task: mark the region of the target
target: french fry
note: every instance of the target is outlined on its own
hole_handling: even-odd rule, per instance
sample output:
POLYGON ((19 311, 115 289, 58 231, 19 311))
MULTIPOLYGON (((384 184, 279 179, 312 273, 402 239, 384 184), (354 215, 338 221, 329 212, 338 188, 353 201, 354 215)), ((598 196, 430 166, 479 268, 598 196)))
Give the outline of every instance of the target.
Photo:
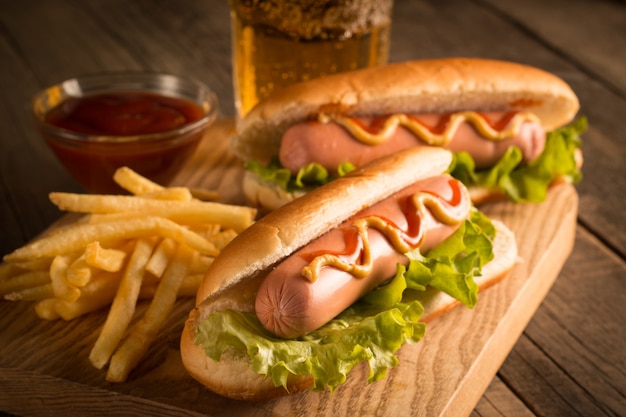
POLYGON ((36 301, 51 298, 55 296, 51 283, 36 286, 25 288, 9 293, 4 296, 4 299, 8 301, 36 301))
POLYGON ((102 272, 93 276, 89 283, 81 289, 81 295, 75 302, 69 302, 59 299, 55 306, 58 315, 63 319, 67 321, 71 320, 83 315, 100 309, 112 303, 119 285, 121 279, 121 275, 117 273, 110 273, 102 272))
POLYGON ((217 233, 208 239, 220 250, 224 248, 238 233, 232 229, 227 229, 217 233))
MULTIPOLYGON (((96 214, 91 214, 87 216, 88 218, 87 222, 90 224, 109 223, 123 221, 133 221, 134 219, 146 217, 140 213, 132 212, 120 212, 118 213, 96 214)), ((113 247, 117 247, 121 245, 114 242, 107 242, 107 246, 113 247)))
POLYGON ((214 261, 214 257, 206 256, 202 255, 197 252, 195 252, 190 264, 188 273, 193 274, 203 274, 207 271, 209 267, 214 261))
POLYGON ((23 269, 14 264, 8 263, 2 263, 0 266, 0 283, 12 278, 13 277, 24 272, 23 269))
POLYGON ((144 177, 127 167, 121 167, 116 170, 113 177, 114 181, 121 187, 132 194, 139 195, 154 193, 163 190, 162 186, 144 177))
POLYGON ((131 196, 109 195, 95 195, 64 193, 50 193, 50 200, 62 210, 73 212, 100 214, 124 212, 140 213, 144 216, 161 216, 182 224, 200 224, 209 222, 219 224, 226 228, 232 228, 239 232, 251 225, 256 215, 256 210, 249 207, 224 204, 215 202, 193 201, 186 202, 140 198, 131 196))
POLYGON ((203 201, 218 201, 220 197, 219 192, 213 190, 209 190, 194 188, 189 188, 193 198, 203 201))
POLYGON ((48 298, 40 301, 35 305, 35 309, 36 313, 41 319, 50 320, 55 320, 59 318, 59 314, 57 313, 56 306, 59 300, 55 298, 48 298))
POLYGON ((147 350, 171 312, 175 303, 178 290, 186 273, 192 253, 191 248, 181 244, 159 283, 153 298, 143 317, 132 327, 127 338, 112 357, 106 377, 107 381, 114 382, 122 382, 126 380, 129 373, 139 362, 147 350))
POLYGON ((153 250, 155 243, 153 239, 139 239, 128 263, 102 330, 89 356, 89 360, 97 369, 101 369, 107 362, 117 347, 133 317, 144 272, 145 266, 153 250))
POLYGON ((52 261, 51 257, 45 259, 41 259, 19 262, 11 264, 15 267, 30 271, 41 271, 48 270, 52 261))
POLYGON ((211 237, 217 234, 221 229, 221 225, 213 223, 209 223, 207 224, 194 224, 190 225, 190 229, 211 241, 211 237))
POLYGON ((195 297, 197 293, 199 287, 204 277, 204 273, 193 274, 189 273, 185 277, 179 289, 178 296, 181 297, 195 297))
POLYGON ((114 382, 124 381, 143 357, 170 314, 178 297, 194 297, 206 272, 221 249, 238 233, 254 222, 256 210, 249 207, 229 205, 204 200, 217 200, 218 194, 212 191, 196 190, 184 187, 163 187, 124 167, 115 173, 115 180, 133 196, 104 195, 82 195, 66 193, 50 193, 50 200, 64 211, 72 211, 36 240, 4 256, 0 269, 0 297, 13 301, 35 301, 35 313, 44 320, 71 320, 109 305, 107 318, 89 355, 90 362, 100 370, 109 362, 107 380, 114 382), (136 314, 137 301, 151 300, 145 314, 131 327, 136 314))
POLYGON ((52 289, 56 298, 68 301, 74 301, 80 297, 80 290, 75 286, 67 282, 67 270, 72 262, 76 259, 71 255, 58 255, 53 259, 50 269, 50 276, 52 289))
POLYGON ((172 187, 168 188, 165 188, 159 191, 147 194, 142 194, 141 197, 146 198, 159 200, 186 201, 190 201, 194 198, 191 192, 188 188, 182 187, 172 187))
POLYGON ((79 251, 91 242, 96 241, 106 242, 106 241, 153 236, 169 237, 179 242, 183 242, 202 253, 215 256, 218 252, 214 245, 203 238, 182 226, 170 220, 158 217, 141 217, 132 221, 122 220, 112 222, 93 224, 80 224, 75 227, 66 229, 49 237, 42 238, 16 250, 4 257, 4 262, 15 262, 56 256, 79 251))
POLYGON ((69 285, 76 287, 84 287, 88 283, 91 278, 92 274, 92 267, 86 263, 85 256, 84 253, 77 258, 67 267, 66 276, 66 280, 69 285))
MULTIPOLYGON (((179 288, 177 296, 180 298, 185 297, 195 297, 205 274, 203 273, 192 273, 189 269, 179 288)), ((148 299, 152 299, 155 295, 158 283, 148 283, 144 285, 143 284, 138 298, 143 300, 148 299)))
MULTIPOLYGON (((154 195, 166 189, 164 187, 144 177, 127 167, 121 167, 116 170, 113 177, 115 182, 130 193, 139 196, 154 195)), ((193 197, 200 200, 209 201, 215 201, 219 199, 219 194, 215 191, 191 188, 187 188, 193 197)), ((178 187, 169 187, 173 189, 178 187)))
MULTIPOLYGON (((195 297, 205 274, 204 272, 194 273, 191 269, 191 264, 177 294, 180 297, 195 297)), ((139 298, 143 300, 153 298, 159 282, 144 282, 140 291, 139 298)))
POLYGON ((127 254, 124 250, 103 248, 98 240, 88 244, 85 249, 85 256, 84 258, 87 265, 109 272, 116 272, 122 269, 127 254))
MULTIPOLYGON (((20 269, 14 271, 19 273, 18 275, 8 276, 0 280, 0 297, 3 297, 7 294, 23 290, 28 288, 40 286, 51 282, 49 271, 30 271, 24 272, 20 269)), ((7 272, 8 268, 6 268, 7 272)))
POLYGON ((156 248, 146 266, 146 270, 156 277, 161 277, 176 250, 176 244, 173 240, 165 238, 161 241, 156 248))

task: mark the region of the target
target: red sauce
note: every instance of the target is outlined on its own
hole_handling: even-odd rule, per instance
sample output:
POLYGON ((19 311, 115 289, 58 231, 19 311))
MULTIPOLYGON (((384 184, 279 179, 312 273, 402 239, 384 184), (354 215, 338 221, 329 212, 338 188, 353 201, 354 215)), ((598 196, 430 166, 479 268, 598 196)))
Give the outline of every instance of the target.
POLYGON ((501 113, 479 113, 482 118, 496 131, 503 131, 509 124, 518 112, 512 111, 513 112, 501 113))
POLYGON ((380 133, 383 129, 385 123, 390 116, 386 115, 375 117, 369 120, 369 122, 363 119, 355 118, 349 118, 362 129, 367 132, 371 134, 376 134, 380 133))
POLYGON ((415 248, 422 244, 425 234, 424 229, 421 227, 422 223, 422 219, 414 203, 413 198, 405 198, 401 207, 407 221, 407 230, 401 230, 396 225, 396 229, 402 232, 402 238, 410 247, 415 248))
MULTIPOLYGON (((402 209, 408 224, 407 230, 401 230, 397 226, 396 229, 401 231, 403 239, 407 244, 413 248, 420 247, 425 237, 425 233, 421 225, 422 218, 418 215, 418 211, 413 198, 406 198, 404 202, 402 209)), ((451 178, 448 182, 452 195, 449 199, 445 199, 442 195, 432 190, 425 189, 420 192, 431 194, 446 205, 446 209, 451 211, 456 208, 461 208, 463 195, 461 191, 461 187, 460 182, 451 178)))
POLYGON ((448 181, 449 189, 452 195, 447 199, 442 195, 431 190, 423 190, 422 192, 430 194, 436 197, 447 204, 448 207, 455 207, 459 206, 462 202, 463 196, 461 188, 461 182, 453 178, 452 178, 448 181))
MULTIPOLYGON (((384 115, 371 118, 372 119, 350 118, 353 123, 357 124, 361 129, 370 134, 379 134, 383 129, 388 119, 394 115, 384 115)), ((447 114, 437 115, 437 122, 433 125, 426 122, 421 115, 412 115, 406 114, 407 117, 423 126, 424 127, 434 134, 442 134, 446 129, 451 118, 452 114, 447 114)))
POLYGON ((173 130, 198 120, 205 114, 200 106, 190 101, 148 93, 121 92, 74 98, 69 98, 45 114, 45 123, 77 133, 104 136, 117 136, 121 138, 116 143, 68 139, 60 141, 52 137, 49 130, 43 129, 42 133, 53 151, 68 170, 88 191, 99 193, 118 193, 122 191, 113 181, 112 177, 116 169, 122 166, 127 166, 144 176, 163 185, 167 185, 194 151, 204 132, 204 127, 189 131, 173 139, 167 136, 162 139, 143 141, 125 141, 124 137, 143 134, 162 133, 173 130))
POLYGON ((191 101, 149 93, 127 92, 117 92, 67 99, 48 112, 45 117, 46 123, 78 133, 96 135, 127 136, 164 132, 175 129, 200 119, 204 114, 202 108, 191 101))
POLYGON ((430 125, 425 122, 425 120, 421 119, 419 115, 408 115, 409 118, 419 123, 424 127, 428 129, 431 133, 436 134, 443 134, 447 128, 447 127, 452 116, 452 114, 441 114, 437 120, 437 124, 433 125, 430 125))
POLYGON ((343 235, 343 242, 345 243, 345 247, 341 250, 337 250, 321 249, 314 251, 305 252, 301 253, 301 257, 309 263, 313 261, 316 257, 328 254, 335 256, 345 261, 348 261, 354 258, 357 252, 362 252, 363 249, 362 242, 359 236, 357 228, 351 225, 348 225, 341 228, 341 231, 343 235))
MULTIPOLYGON (((407 222, 407 226, 406 230, 402 230, 396 223, 382 215, 377 214, 372 216, 378 217, 398 232, 405 243, 413 248, 419 247, 424 237, 424 231, 421 225, 421 217, 413 201, 412 194, 397 200, 397 204, 401 207, 402 212, 407 222)), ((354 259, 353 263, 359 263, 363 256, 364 246, 357 229, 351 222, 346 225, 340 227, 343 234, 344 249, 338 250, 331 250, 327 248, 302 253, 301 255, 306 261, 310 263, 318 256, 331 255, 348 262, 354 259)), ((433 195, 438 196, 436 193, 432 192, 433 195)))
MULTIPOLYGON (((417 115, 405 114, 408 118, 416 122, 434 134, 443 134, 447 128, 450 121, 454 113, 437 115, 436 123, 428 123, 423 117, 432 115, 417 115)), ((504 113, 498 112, 487 113, 481 112, 477 112, 495 131, 503 131, 509 124, 518 112, 513 111, 504 113)), ((352 122, 356 124, 363 130, 371 134, 377 134, 381 132, 386 122, 393 115, 384 115, 369 119, 350 118, 352 122)))
MULTIPOLYGON (((399 206, 407 224, 406 229, 402 228, 392 220, 383 215, 371 213, 356 218, 378 217, 398 233, 399 237, 411 248, 416 248, 421 246, 426 236, 426 231, 422 225, 422 218, 412 192, 405 195, 401 191, 395 201, 399 206)), ((331 249, 325 248, 307 252, 303 251, 299 255, 309 263, 312 263, 315 258, 326 255, 334 256, 345 262, 351 262, 355 264, 362 264, 365 247, 356 227, 352 224, 352 220, 339 226, 343 236, 344 247, 340 249, 331 249)), ((420 188, 418 192, 432 195, 444 204, 445 211, 463 210, 463 194, 461 188, 461 183, 457 180, 452 178, 447 182, 451 193, 448 199, 434 189, 420 188)))

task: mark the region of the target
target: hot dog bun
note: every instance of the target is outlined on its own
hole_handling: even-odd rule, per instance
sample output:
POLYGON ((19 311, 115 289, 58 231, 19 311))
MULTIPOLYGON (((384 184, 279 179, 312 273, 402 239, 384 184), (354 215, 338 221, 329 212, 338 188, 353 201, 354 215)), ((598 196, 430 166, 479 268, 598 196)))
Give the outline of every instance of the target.
MULTIPOLYGON (((282 137, 289 128, 300 122, 317 119, 320 113, 353 117, 381 116, 401 113, 412 114, 444 114, 465 111, 490 112, 528 111, 536 115, 543 130, 549 132, 572 121, 579 108, 578 98, 568 84, 555 75, 534 67, 511 62, 470 58, 450 58, 444 59, 409 61, 329 76, 294 85, 280 90, 259 104, 237 124, 237 134, 230 139, 232 148, 244 161, 255 160, 264 165, 279 153, 282 137)), ((243 182, 243 192, 250 204, 269 212, 302 195, 305 191, 288 192, 276 184, 267 182, 247 170, 243 182)), ((469 189, 475 204, 507 197, 496 189, 482 189, 477 187, 469 189)))
POLYGON ((237 134, 230 139, 233 150, 245 160, 253 159, 265 162, 278 153, 282 134, 293 124, 315 117, 321 112, 354 116, 362 116, 398 113, 445 113, 466 110, 486 111, 493 110, 528 110, 537 115, 547 132, 570 122, 579 110, 578 99, 570 87, 559 77, 537 68, 511 62, 470 58, 450 58, 446 59, 409 61, 329 76, 294 85, 280 90, 254 108, 237 125, 237 134))
MULTIPOLYGON (((246 359, 233 355, 224 355, 218 363, 207 356, 202 347, 194 343, 197 325, 212 312, 229 309, 253 312, 257 290, 267 270, 279 261, 310 241, 357 212, 419 180, 444 172, 452 158, 450 152, 439 148, 415 148, 380 159, 348 175, 310 192, 301 198, 269 214, 244 231, 224 249, 212 265, 198 291, 195 308, 190 314, 181 337, 181 353, 184 366, 195 379, 218 394, 235 399, 264 400, 309 389, 313 383, 310 377, 289 377, 286 390, 282 387, 275 387, 271 379, 255 374, 246 359)), ((495 222, 498 232, 494 245, 495 259, 486 266, 476 283, 482 288, 502 279, 514 265, 517 254, 514 236, 504 225, 495 222)), ((437 292, 429 292, 424 303, 426 314, 422 319, 429 320, 456 306, 456 301, 437 292)))
POLYGON ((251 227, 242 232, 237 244, 228 246, 221 251, 227 254, 215 261, 211 268, 212 273, 205 277, 198 292, 197 301, 199 303, 219 289, 227 287, 257 271, 265 269, 293 252, 362 209, 375 203, 415 182, 444 172, 452 160, 451 152, 438 148, 421 148, 396 154, 376 161, 355 172, 331 182, 327 186, 318 188, 280 209, 266 215, 251 227), (244 252, 248 257, 240 256, 244 252))
MULTIPOLYGON (((238 400, 263 401, 308 390, 312 387, 312 377, 292 377, 287 381, 288 392, 282 387, 275 387, 272 380, 254 372, 246 360, 236 357, 224 357, 218 362, 212 360, 206 355, 201 346, 194 344, 195 323, 213 312, 228 308, 251 312, 254 307, 254 294, 258 283, 252 281, 236 285, 225 291, 219 296, 212 296, 191 312, 189 319, 186 323, 181 338, 181 353, 184 365, 191 376, 212 391, 223 396, 238 400)), ((482 275, 475 280, 481 291, 502 280, 509 274, 517 259, 517 250, 514 234, 501 222, 493 221, 498 233, 494 242, 494 260, 484 267, 482 275)), ((422 320, 426 322, 432 321, 459 305, 458 301, 441 292, 430 290, 425 295, 423 305, 425 310, 422 320)))

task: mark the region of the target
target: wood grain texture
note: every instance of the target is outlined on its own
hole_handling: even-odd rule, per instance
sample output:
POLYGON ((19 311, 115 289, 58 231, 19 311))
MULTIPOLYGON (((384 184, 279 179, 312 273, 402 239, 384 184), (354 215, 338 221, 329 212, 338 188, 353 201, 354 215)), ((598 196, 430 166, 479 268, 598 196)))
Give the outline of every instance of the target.
POLYGON ((499 417, 506 416, 529 417, 535 416, 530 409, 518 398, 514 394, 496 375, 490 384, 489 389, 481 399, 469 417, 499 417))
POLYGON ((623 85, 626 75, 623 46, 626 42, 626 4, 619 1, 601 1, 597 2, 557 0, 460 2, 452 0, 414 2, 402 1, 395 3, 394 23, 411 19, 411 24, 397 23, 392 29, 392 47, 391 56, 393 60, 456 56, 474 56, 510 60, 540 67, 556 74, 570 84, 581 102, 580 114, 588 118, 590 128, 585 137, 583 150, 586 157, 583 167, 584 180, 577 187, 580 198, 579 216, 582 222, 624 258, 626 254, 626 230, 622 220, 626 214, 626 207, 617 201, 626 188, 626 177, 623 173, 623 162, 626 158, 626 130, 622 126, 626 108, 626 90, 623 85))
POLYGON ((553 289, 527 328, 523 336, 500 370, 500 376, 512 390, 524 393, 524 401, 532 404, 537 415, 565 416, 572 415, 605 416, 623 416, 625 403, 623 394, 626 351, 622 348, 626 339, 626 317, 623 312, 626 295, 624 284, 623 264, 616 262, 614 255, 599 246, 597 240, 586 231, 578 228, 574 251, 571 258, 567 261, 553 289), (589 300, 603 300, 595 303, 589 300), (613 315, 617 320, 610 320, 613 315))
MULTIPOLYGON (((400 365, 391 371, 385 380, 369 385, 365 383, 368 371, 365 366, 358 367, 350 376, 347 383, 334 393, 307 393, 265 403, 251 404, 231 401, 209 393, 188 376, 181 364, 178 345, 182 326, 193 300, 180 302, 146 359, 131 375, 127 383, 117 385, 104 382, 104 373, 89 366, 88 355, 105 317, 105 312, 66 322, 48 322, 38 319, 29 303, 0 303, 0 320, 2 340, 0 344, 0 377, 4 382, 5 397, 0 397, 0 407, 18 413, 52 415, 72 408, 89 406, 90 411, 114 414, 125 409, 109 404, 120 399, 136 411, 148 414, 162 403, 165 415, 176 415, 185 411, 215 415, 231 415, 234 407, 241 413, 254 415, 258 411, 275 415, 299 415, 304 408, 318 415, 347 414, 355 410, 361 415, 461 416, 470 413, 551 286, 573 245, 576 220, 577 196, 571 185, 552 189, 548 203, 540 205, 495 204, 486 207, 487 214, 502 220, 515 231, 519 247, 520 261, 509 278, 480 294, 478 306, 473 310, 458 308, 430 324, 425 339, 416 345, 404 347, 399 353, 400 365), (41 402, 31 403, 27 398, 38 398, 41 402), (50 396, 54 401, 41 401, 50 396)), ((178 177, 176 183, 214 189, 223 193, 226 201, 236 202, 242 198, 239 189, 242 172, 241 165, 227 147, 227 137, 232 131, 232 123, 222 121, 210 129, 194 159, 178 177)))
POLYGON ((548 1, 535 0, 520 2, 508 0, 504 1, 487 1, 494 12, 513 22, 541 45, 560 56, 566 57, 571 66, 556 71, 571 84, 581 101, 581 114, 587 116, 591 128, 585 136, 584 151, 586 155, 597 155, 597 157, 586 158, 583 173, 585 180, 578 188, 581 203, 579 208, 581 221, 595 233, 603 236, 607 243, 621 254, 622 258, 626 255, 626 231, 622 220, 626 212, 626 208, 604 203, 601 195, 607 196, 626 189, 626 178, 623 174, 623 162, 626 158, 626 146, 618 146, 626 141, 626 134, 621 125, 626 107, 626 50, 618 45, 626 44, 626 3, 618 1, 605 1, 595 2, 591 11, 587 1, 552 0, 548 1), (576 68, 582 69, 583 77, 576 68), (602 132, 596 129, 602 125, 602 132), (558 19, 554 16, 565 16, 558 19), (622 233, 611 233, 615 230, 622 233))
MULTIPOLYGON (((624 348, 626 307, 624 280, 626 275, 625 182, 624 169, 626 134, 623 123, 626 112, 626 68, 624 61, 626 2, 619 0, 469 0, 395 0, 390 60, 459 56, 472 56, 512 60, 538 66, 555 73, 570 83, 581 100, 581 113, 589 117, 590 129, 584 137, 584 181, 576 186, 580 198, 575 249, 548 295, 471 415, 526 416, 624 416, 626 408, 626 352, 624 348)), ((220 117, 234 116, 230 70, 230 32, 226 0, 187 0, 183 2, 154 0, 31 0, 0 3, 0 252, 4 254, 29 241, 62 215, 46 198, 50 191, 81 191, 37 135, 28 112, 28 102, 36 90, 63 79, 88 72, 134 69, 183 73, 197 78, 214 87, 220 99, 220 117)), ((67 385, 58 378, 45 376, 49 392, 59 395, 58 402, 46 390, 36 395, 8 391, 3 382, 14 375, 8 367, 0 381, 0 409, 18 410, 58 403, 68 408, 71 395, 62 395, 67 385)), ((203 408, 208 414, 215 402, 192 385, 182 385, 183 394, 173 395, 180 404, 200 397, 208 403, 203 408)), ((229 195, 228 183, 199 170, 185 180, 222 188, 229 195)), ((6 348, 5 328, 19 335, 20 327, 0 321, 0 341, 6 348)), ((83 379, 101 384, 102 378, 85 365, 83 379)), ((1 302, 0 312, 9 307, 28 317, 31 309, 1 302)), ((131 387, 103 387, 117 397, 133 391, 131 387)), ((155 363, 170 357, 168 347, 156 349, 155 363)), ((165 388, 152 386, 153 398, 169 398, 165 388)), ((252 415, 271 415, 264 409, 249 407, 243 411, 252 415)), ((89 404, 81 401, 74 403, 73 414, 81 414, 89 404)), ((126 398, 127 414, 131 414, 137 401, 126 398)), ((34 330, 47 331, 48 323, 33 324, 34 330)), ((16 342, 9 347, 18 355, 23 346, 16 342)), ((307 401, 301 400, 295 410, 306 411, 307 401)), ((229 404, 235 412, 242 408, 240 404, 229 404)), ((97 405, 101 390, 91 398, 97 405)), ((101 317, 94 319, 96 327, 102 323, 101 317)), ((229 165, 215 158, 212 163, 229 165)), ((121 415, 124 410, 111 406, 121 415)))

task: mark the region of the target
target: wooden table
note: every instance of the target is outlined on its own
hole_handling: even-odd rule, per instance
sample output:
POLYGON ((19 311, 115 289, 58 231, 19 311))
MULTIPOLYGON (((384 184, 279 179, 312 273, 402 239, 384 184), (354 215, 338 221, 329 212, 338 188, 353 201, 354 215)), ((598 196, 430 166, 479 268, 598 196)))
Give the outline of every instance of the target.
MULTIPOLYGON (((472 416, 626 416, 626 283, 626 229, 623 225, 625 182, 622 163, 626 160, 626 133, 622 126, 626 113, 626 5, 617 1, 550 0, 504 1, 396 1, 392 37, 391 60, 454 56, 474 56, 513 60, 538 66, 555 73, 569 82, 581 100, 581 114, 588 116, 590 128, 584 137, 584 179, 576 188, 580 197, 574 249, 550 291, 473 410, 472 416)), ((150 70, 186 74, 204 81, 215 89, 221 102, 221 119, 232 118, 234 111, 231 82, 230 45, 227 2, 211 0, 164 1, 138 0, 131 2, 116 0, 34 0, 0 3, 0 89, 0 254, 6 254, 36 236, 62 215, 46 199, 50 191, 82 191, 66 173, 36 133, 27 110, 30 97, 42 87, 79 74, 104 70, 150 70)), ((29 408, 2 396, 4 379, 0 379, 0 409, 14 414, 29 408)), ((79 413, 80 402, 68 408, 79 413)))

